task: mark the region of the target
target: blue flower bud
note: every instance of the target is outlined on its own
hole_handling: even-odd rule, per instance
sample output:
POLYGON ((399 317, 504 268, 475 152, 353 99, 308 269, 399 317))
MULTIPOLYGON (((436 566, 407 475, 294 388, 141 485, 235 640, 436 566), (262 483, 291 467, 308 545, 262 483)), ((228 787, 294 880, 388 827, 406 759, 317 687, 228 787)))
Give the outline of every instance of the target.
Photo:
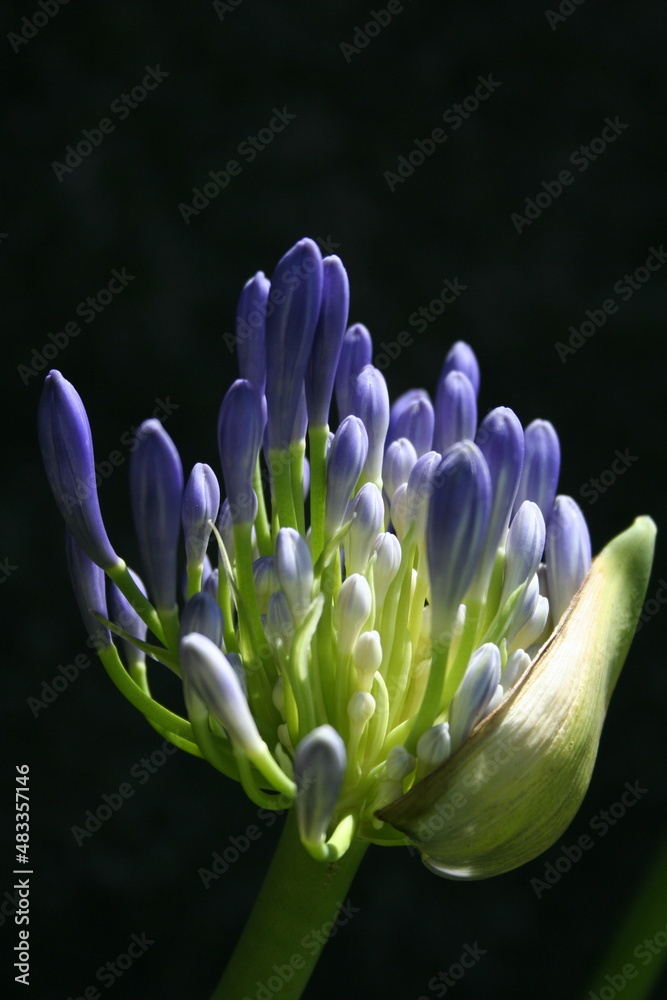
POLYGON ((88 636, 92 639, 96 649, 110 646, 112 642, 111 634, 95 616, 94 611, 108 618, 105 590, 105 575, 103 570, 95 564, 79 545, 71 532, 66 530, 66 551, 68 567, 75 597, 81 613, 88 636))
POLYGON ((546 536, 546 572, 549 602, 554 626, 558 623, 568 605, 581 585, 591 566, 591 544, 589 532, 583 513, 577 504, 571 497, 562 495, 556 497, 548 524, 546 536))
POLYGON ((251 521, 252 509, 252 486, 256 463, 261 443, 263 421, 260 397, 255 387, 248 380, 239 379, 234 382, 226 394, 221 406, 218 423, 218 440, 220 456, 230 513, 233 522, 247 523, 251 521))
MULTIPOLYGON (((130 603, 113 582, 109 581, 107 586, 109 615, 110 620, 130 635, 142 641, 146 641, 147 627, 130 603)), ((145 652, 121 637, 116 638, 124 652, 127 662, 134 663, 145 663, 145 652)), ((142 581, 134 571, 128 570, 139 590, 146 596, 146 589, 142 581)))
POLYGON ((304 844, 316 846, 325 842, 347 768, 347 757, 345 745, 340 735, 332 726, 325 724, 313 730, 298 743, 294 759, 294 770, 297 792, 295 805, 299 834, 304 844))
POLYGON ((40 446, 48 480, 60 512, 78 544, 93 561, 104 569, 115 566, 121 561, 112 547, 103 524, 98 498, 92 439, 89 422, 81 398, 72 385, 58 371, 52 370, 46 377, 39 405, 38 422, 40 446))
POLYGON ((556 493, 560 467, 560 446, 557 434, 552 424, 544 420, 535 420, 525 429, 525 454, 521 479, 514 505, 515 513, 525 499, 533 501, 539 506, 545 520, 549 518, 556 493))
POLYGON ((418 458, 417 453, 411 441, 405 437, 401 437, 391 442, 384 455, 382 473, 383 489, 390 503, 396 490, 402 483, 407 483, 410 473, 418 458))
POLYGON ((512 410, 506 407, 497 407, 489 412, 481 422, 475 440, 487 463, 492 483, 492 505, 485 549, 480 561, 478 574, 482 590, 486 590, 498 547, 504 543, 522 472, 524 452, 524 433, 520 422, 512 410))
POLYGON ((346 519, 352 518, 350 527, 344 541, 345 563, 346 573, 364 573, 367 568, 372 548, 383 525, 384 515, 384 503, 379 489, 372 483, 367 483, 361 488, 348 507, 346 519))
POLYGON ((512 519, 505 546, 505 561, 501 605, 506 601, 514 590, 531 579, 535 575, 544 551, 545 539, 545 524, 539 507, 531 501, 524 501, 512 519))
POLYGON ((149 590, 158 611, 169 611, 176 605, 177 549, 180 528, 183 487, 183 474, 181 461, 174 443, 156 418, 144 421, 139 430, 138 445, 131 457, 130 470, 132 505, 136 532, 149 590))
POLYGON ((368 452, 363 472, 364 477, 367 481, 374 482, 380 489, 385 440, 389 421, 389 398, 386 382, 381 372, 370 364, 362 369, 356 379, 353 406, 353 411, 363 422, 368 435, 368 452))
POLYGON ((513 651, 508 655, 506 663, 501 673, 501 684, 505 692, 509 691, 520 677, 524 674, 531 662, 531 657, 526 653, 524 649, 520 648, 513 651))
POLYGON ((197 463, 193 469, 184 489, 181 515, 185 541, 186 557, 188 566, 202 566, 206 556, 206 551, 212 530, 208 522, 217 520, 220 502, 220 488, 214 472, 207 464, 197 463))
POLYGON ((323 277, 322 257, 317 246, 311 239, 301 239, 279 260, 272 277, 269 298, 273 307, 266 319, 266 344, 267 376, 266 383, 268 446, 270 450, 285 448, 291 441, 321 304, 323 277))
POLYGON ((270 597, 267 608, 265 630, 269 643, 276 649, 282 648, 289 653, 295 629, 294 621, 290 609, 288 600, 283 590, 277 590, 270 597))
POLYGON ((451 371, 439 386, 435 404, 435 421, 433 437, 433 446, 436 451, 443 452, 452 445, 460 441, 474 438, 477 425, 477 405, 474 387, 466 375, 458 371, 451 371))
POLYGON ((327 485, 325 513, 325 533, 329 538, 339 529, 343 522, 349 501, 360 477, 368 452, 368 438, 365 426, 358 417, 350 415, 343 420, 335 433, 328 452, 326 481, 327 485))
POLYGON ((413 445, 418 457, 431 450, 432 446, 435 418, 433 405, 427 392, 421 389, 408 390, 391 405, 389 428, 386 441, 391 442, 400 438, 407 438, 413 445))
POLYGON ((446 721, 432 727, 424 732, 417 743, 417 756, 424 772, 427 773, 444 763, 450 757, 452 746, 449 725, 446 721))
POLYGON ((361 324, 354 324, 349 327, 344 336, 335 381, 335 391, 339 421, 353 413, 354 394, 356 379, 363 368, 372 362, 372 342, 370 334, 365 326, 361 324))
POLYGON ((436 487, 434 480, 442 458, 436 451, 429 451, 420 457, 413 467, 408 478, 405 496, 406 517, 406 529, 415 521, 415 540, 419 545, 423 540, 429 501, 433 494, 436 487))
POLYGON ((329 413, 336 374, 347 324, 349 304, 349 284, 347 274, 340 259, 336 255, 323 258, 323 285, 321 307, 305 382, 308 416, 311 426, 326 426, 329 421, 329 413))
POLYGON ((314 579, 313 565, 310 551, 306 542, 299 532, 291 528, 281 528, 277 535, 275 551, 275 569, 279 584, 286 597, 293 620, 298 624, 303 620, 311 604, 311 596, 314 579))
POLYGON ((279 585, 278 579, 275 567, 275 560, 273 556, 263 556, 254 561, 253 566, 253 577, 258 607, 260 614, 265 614, 267 610, 269 600, 272 594, 278 589, 279 585))
POLYGON ((194 631, 180 639, 180 662, 183 672, 184 692, 189 714, 206 712, 218 720, 227 731, 232 741, 249 756, 262 754, 266 746, 261 738, 236 673, 224 654, 212 640, 194 631))
POLYGON ((457 341, 450 349, 447 355, 441 371, 438 383, 439 390, 450 372, 455 371, 462 372, 472 384, 476 397, 479 393, 480 381, 480 370, 475 354, 468 344, 462 341, 457 341))
POLYGON ((501 658, 499 648, 492 643, 485 643, 473 653, 462 680, 450 706, 449 721, 452 752, 456 751, 467 738, 475 727, 487 713, 500 681, 501 673, 501 658))
POLYGON ((266 309, 270 283, 261 270, 245 283, 239 298, 236 315, 236 339, 240 378, 250 381, 263 395, 266 381, 266 356, 265 341, 266 309))
POLYGON ((426 531, 426 545, 431 586, 432 624, 434 636, 451 631, 458 607, 472 580, 476 565, 485 540, 491 505, 491 486, 489 473, 483 455, 473 442, 467 441, 453 446, 444 454, 433 479, 434 492, 429 503, 426 531))
POLYGON ((223 614, 217 602, 208 594, 204 592, 195 593, 187 602, 181 614, 180 627, 180 638, 191 633, 198 633, 207 637, 219 647, 222 647, 223 629, 223 614))

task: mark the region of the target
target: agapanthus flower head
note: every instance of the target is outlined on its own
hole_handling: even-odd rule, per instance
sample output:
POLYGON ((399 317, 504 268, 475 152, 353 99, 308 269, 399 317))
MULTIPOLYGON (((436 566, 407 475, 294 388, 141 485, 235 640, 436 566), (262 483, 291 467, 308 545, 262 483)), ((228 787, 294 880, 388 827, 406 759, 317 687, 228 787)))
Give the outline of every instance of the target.
POLYGON ((260 271, 242 289, 237 312, 239 373, 219 407, 218 435, 223 503, 217 471, 199 462, 185 485, 177 449, 159 421, 147 420, 131 468, 132 502, 147 592, 110 547, 94 490, 72 506, 62 499, 94 470, 89 425, 78 393, 55 372, 48 376, 40 412, 40 436, 49 480, 70 530, 69 563, 86 626, 101 629, 100 657, 115 683, 164 736, 240 782, 253 802, 272 810, 294 803, 302 844, 319 861, 336 860, 356 837, 384 845, 417 843, 429 868, 452 877, 477 878, 514 868, 550 845, 573 816, 588 784, 605 714, 646 590, 656 527, 643 517, 593 559, 586 520, 573 498, 557 495, 561 455, 557 433, 547 420, 535 420, 524 430, 518 416, 503 404, 478 421, 479 364, 470 346, 458 341, 447 354, 432 400, 425 389, 409 390, 391 405, 385 376, 372 365, 371 335, 361 323, 348 326, 349 283, 343 264, 306 238, 282 256, 270 280, 260 271), (187 718, 176 715, 151 697, 148 674, 157 660, 181 679, 187 718), (108 608, 102 571, 110 577, 108 608), (338 418, 329 415, 335 391, 338 418))

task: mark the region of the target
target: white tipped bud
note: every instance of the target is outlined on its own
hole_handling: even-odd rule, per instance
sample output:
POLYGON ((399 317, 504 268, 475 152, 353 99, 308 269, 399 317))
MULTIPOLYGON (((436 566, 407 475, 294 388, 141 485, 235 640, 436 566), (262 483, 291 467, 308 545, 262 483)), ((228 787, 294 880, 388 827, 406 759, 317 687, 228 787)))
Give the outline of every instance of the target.
POLYGON ((323 725, 310 732, 296 747, 294 763, 295 780, 297 785, 296 812, 300 837, 304 843, 314 845, 324 843, 342 785, 347 765, 345 744, 336 730, 331 725, 323 725))
POLYGON ((382 649, 380 636, 377 631, 373 630, 361 634, 355 644, 353 652, 353 662, 357 672, 360 688, 365 691, 370 691, 375 674, 380 668, 382 661, 382 649))
POLYGON ((403 781, 414 770, 416 762, 414 756, 403 746, 398 745, 392 748, 387 756, 385 776, 388 780, 397 781, 403 781))
POLYGON ((420 763, 427 772, 437 767, 446 761, 451 753, 451 737, 448 723, 444 722, 434 726, 424 732, 417 743, 417 756, 420 763))
POLYGON ((402 553, 400 542, 396 535, 388 532, 384 532, 379 534, 373 546, 372 552, 377 556, 374 569, 374 588, 377 606, 380 607, 384 602, 389 586, 399 571, 402 553))
POLYGON ((529 667, 531 660, 530 656, 522 649, 517 649, 509 654, 504 668, 501 673, 501 683, 505 693, 510 689, 529 667))
POLYGON ((352 724, 356 726, 362 726, 366 724, 374 714, 376 706, 376 702, 372 695, 364 691, 359 690, 353 694, 348 704, 348 716, 352 724))
POLYGON ((353 574, 345 580, 340 589, 337 602, 338 648, 339 655, 346 656, 351 654, 362 629, 370 614, 372 606, 372 596, 370 587, 367 580, 359 574, 353 574))

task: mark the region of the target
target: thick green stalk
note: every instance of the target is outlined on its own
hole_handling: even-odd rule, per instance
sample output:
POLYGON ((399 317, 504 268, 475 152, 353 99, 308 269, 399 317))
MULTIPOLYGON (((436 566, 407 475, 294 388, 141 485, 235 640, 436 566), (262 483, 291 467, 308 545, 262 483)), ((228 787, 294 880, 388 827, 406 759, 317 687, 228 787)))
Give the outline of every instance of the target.
POLYGON ((340 860, 332 864, 317 863, 305 850, 298 837, 295 810, 290 809, 284 829, 264 882, 248 921, 226 970, 210 1000, 255 1000, 256 996, 279 990, 280 1000, 299 1000, 315 967, 323 946, 336 926, 334 922, 340 908, 339 926, 343 925, 356 910, 346 895, 368 844, 356 839, 340 860))

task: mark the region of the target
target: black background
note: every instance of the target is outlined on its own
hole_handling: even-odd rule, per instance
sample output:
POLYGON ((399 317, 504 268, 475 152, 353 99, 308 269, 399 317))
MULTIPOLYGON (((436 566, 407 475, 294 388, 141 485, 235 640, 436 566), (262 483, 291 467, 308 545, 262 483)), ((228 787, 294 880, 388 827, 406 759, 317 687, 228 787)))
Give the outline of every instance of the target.
MULTIPOLYGON (((256 820, 256 810, 237 788, 202 762, 177 754, 165 763, 94 836, 77 846, 70 830, 162 742, 93 664, 35 718, 27 701, 79 654, 89 652, 66 575, 60 522, 36 454, 35 414, 43 375, 20 373, 76 313, 77 304, 107 285, 113 268, 125 268, 134 280, 53 361, 84 396, 100 461, 117 449, 128 459, 121 437, 167 397, 178 407, 165 424, 188 468, 198 460, 218 466, 215 427, 219 402, 237 367, 225 343, 242 283, 259 268, 270 274, 278 257, 304 234, 325 241, 343 257, 352 283, 351 320, 366 322, 379 345, 409 329, 415 339, 385 371, 392 397, 416 384, 432 389, 446 348, 457 338, 472 343, 482 366, 481 413, 498 404, 511 405, 525 424, 539 415, 554 421, 564 446, 560 490, 581 500, 596 550, 643 512, 664 524, 662 484, 665 453, 664 280, 660 270, 625 303, 612 288, 665 240, 664 4, 584 3, 552 28, 541 4, 407 2, 375 38, 347 59, 341 49, 370 18, 371 4, 244 1, 219 15, 211 3, 126 2, 67 5, 15 53, 8 37, 40 8, 29 3, 11 4, 2 27, 5 137, 2 230, 4 463, 0 555, 13 568, 0 587, 4 630, 2 806, 12 794, 14 763, 29 762, 32 775, 32 992, 15 986, 9 962, 0 973, 13 992, 53 1000, 81 995, 103 965, 125 950, 134 931, 156 942, 113 987, 119 997, 195 1000, 208 997, 243 924, 276 840, 276 825, 205 891, 196 872, 256 820), (628 127, 520 234, 510 219, 616 116, 628 127), (225 190, 186 225, 178 208, 233 157, 244 167, 225 190), (611 296, 619 302, 618 313, 563 362, 554 346, 611 296), (448 139, 392 193, 383 175, 440 125, 448 139), (467 288, 421 335, 407 324, 411 313, 437 296, 446 277, 467 288), (59 181, 52 165, 106 116, 116 129, 59 181), (239 157, 238 146, 284 107, 297 117, 253 161, 239 157), (157 65, 169 75, 124 121, 108 109, 157 65), (455 132, 441 118, 490 74, 500 85, 455 132), (617 449, 636 458, 607 490, 582 498, 581 488, 612 466, 617 449)), ((327 947, 307 994, 313 997, 433 998, 427 982, 476 942, 487 953, 451 992, 455 997, 574 997, 581 994, 662 836, 667 822, 664 615, 659 609, 638 634, 611 706, 592 785, 573 825, 544 857, 493 881, 466 884, 440 881, 404 850, 371 849, 349 894, 359 912, 327 947), (530 883, 637 779, 648 792, 541 900, 530 883)), ((135 564, 125 460, 100 486, 102 507, 115 549, 135 564)), ((11 887, 12 849, 7 840, 0 861, 0 892, 11 887)), ((664 545, 659 541, 649 598, 667 575, 664 545)), ((5 915, 0 933, 13 946, 17 929, 5 915)))

